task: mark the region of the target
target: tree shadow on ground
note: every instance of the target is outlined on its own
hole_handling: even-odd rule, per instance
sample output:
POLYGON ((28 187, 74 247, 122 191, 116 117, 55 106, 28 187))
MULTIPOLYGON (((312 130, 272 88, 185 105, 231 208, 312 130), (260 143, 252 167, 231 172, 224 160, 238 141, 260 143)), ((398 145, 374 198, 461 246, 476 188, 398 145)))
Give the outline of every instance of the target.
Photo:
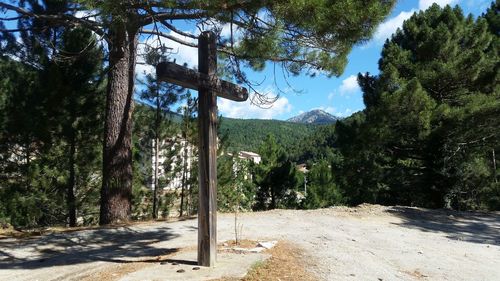
POLYGON ((437 210, 421 209, 405 207, 392 207, 386 211, 403 219, 402 223, 392 223, 401 226, 416 229, 426 232, 431 232, 442 233, 449 239, 464 241, 482 244, 500 245, 500 215, 496 213, 460 212, 448 210, 437 210))
POLYGON ((120 263, 143 262, 157 262, 153 257, 174 253, 179 249, 173 248, 168 249, 156 247, 152 244, 173 239, 179 235, 173 234, 169 227, 161 227, 153 230, 137 229, 126 227, 120 227, 77 232, 52 234, 34 239, 20 240, 8 239, 0 241, 0 269, 33 269, 87 263, 101 261, 120 263))

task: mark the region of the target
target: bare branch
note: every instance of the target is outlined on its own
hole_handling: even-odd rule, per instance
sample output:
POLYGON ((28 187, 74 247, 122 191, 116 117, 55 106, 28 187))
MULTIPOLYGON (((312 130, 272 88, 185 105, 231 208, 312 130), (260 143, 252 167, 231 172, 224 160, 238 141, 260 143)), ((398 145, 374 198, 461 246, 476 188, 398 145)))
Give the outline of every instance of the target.
MULTIPOLYGON (((173 20, 182 20, 197 19, 205 17, 209 16, 208 15, 208 13, 204 11, 200 12, 190 13, 176 13, 174 9, 173 11, 169 12, 160 12, 151 14, 143 19, 140 24, 143 26, 153 23, 153 21, 158 20, 156 21, 173 20)), ((145 10, 149 13, 151 12, 151 11, 143 7, 141 8, 145 10)))
POLYGON ((143 29, 139 32, 145 34, 150 34, 160 36, 166 38, 183 45, 190 47, 197 48, 198 46, 198 44, 189 42, 178 38, 174 36, 170 35, 160 31, 149 30, 145 30, 143 29))
POLYGON ((22 18, 22 16, 18 16, 18 17, 2 18, 0 16, 0 20, 4 21, 8 21, 17 20, 22 18))
POLYGON ((198 37, 194 35, 180 30, 176 28, 175 27, 164 20, 160 20, 161 25, 162 24, 169 29, 176 33, 180 35, 194 39, 198 39, 198 37))
POLYGON ((263 59, 268 60, 274 62, 284 62, 297 63, 301 64, 308 65, 319 70, 323 69, 322 68, 321 66, 310 61, 308 61, 304 59, 299 59, 288 57, 256 57, 251 57, 247 55, 240 55, 235 53, 231 50, 226 47, 228 46, 223 46, 219 45, 218 51, 219 51, 228 55, 231 56, 237 57, 241 59, 263 59))
POLYGON ((35 29, 33 28, 19 28, 15 29, 0 29, 0 32, 14 33, 17 32, 30 31, 35 29))
POLYGON ((82 18, 78 18, 74 16, 60 13, 58 14, 37 14, 33 12, 23 8, 11 5, 6 3, 0 2, 0 7, 8 10, 16 12, 21 15, 21 17, 33 18, 40 19, 55 23, 56 25, 67 26, 81 26, 87 28, 104 37, 105 33, 102 27, 97 22, 82 18))

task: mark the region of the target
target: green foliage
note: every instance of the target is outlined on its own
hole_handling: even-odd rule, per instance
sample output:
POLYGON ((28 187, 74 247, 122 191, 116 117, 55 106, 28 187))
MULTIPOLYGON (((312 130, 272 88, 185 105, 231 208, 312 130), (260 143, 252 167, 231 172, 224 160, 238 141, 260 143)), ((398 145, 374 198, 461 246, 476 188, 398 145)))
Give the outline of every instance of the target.
POLYGON ((221 135, 226 135, 227 141, 226 148, 229 152, 248 151, 256 152, 263 143, 263 141, 267 135, 273 135, 276 137, 276 141, 287 150, 291 149, 295 144, 298 139, 302 139, 307 136, 313 133, 316 127, 313 125, 293 123, 275 120, 240 119, 222 118, 219 130, 221 135))
POLYGON ((1 58, 0 71, 6 71, 1 83, 2 109, 0 120, 1 131, 0 164, 2 171, 0 178, 0 185, 5 195, 0 200, 5 207, 2 212, 15 227, 32 227, 66 223, 71 205, 85 221, 92 220, 98 200, 98 187, 100 182, 100 175, 96 171, 100 166, 101 121, 104 104, 102 92, 102 50, 95 45, 95 39, 89 31, 78 29, 69 29, 64 32, 53 30, 53 45, 58 48, 58 54, 39 45, 38 38, 46 35, 34 33, 32 37, 23 37, 26 47, 17 51, 32 59, 31 63, 34 67, 5 58, 1 58), (70 187, 77 200, 70 200, 68 196, 70 187))
POLYGON ((243 160, 239 159, 235 156, 225 155, 218 157, 218 198, 218 210, 225 212, 250 211, 254 204, 255 190, 255 186, 252 181, 253 173, 253 163, 248 160, 243 160))
POLYGON ((379 65, 381 71, 379 76, 359 75, 358 79, 363 90, 366 109, 362 115, 337 123, 337 145, 343 157, 336 169, 336 181, 352 205, 363 202, 390 204, 400 204, 433 207, 451 207, 459 209, 498 209, 498 199, 490 200, 486 198, 498 198, 498 175, 495 166, 498 159, 495 153, 500 149, 499 134, 500 92, 498 86, 498 33, 491 33, 495 28, 487 24, 499 16, 488 10, 483 18, 464 17, 461 9, 434 5, 426 11, 415 14, 385 43, 379 65))
POLYGON ((176 193, 174 192, 165 192, 164 194, 159 197, 159 206, 160 216, 164 218, 168 218, 174 206, 175 201, 178 197, 176 193))
POLYGON ((308 134, 304 136, 297 136, 299 141, 295 140, 295 143, 288 149, 290 152, 290 158, 299 163, 303 163, 310 162, 311 164, 324 159, 333 159, 338 158, 338 154, 334 147, 336 142, 335 123, 330 125, 326 125, 314 127, 312 131, 308 132, 308 134))
POLYGON ((307 174, 307 192, 304 207, 308 209, 321 208, 343 204, 343 196, 340 190, 337 186, 334 179, 332 171, 332 167, 328 161, 322 160, 313 165, 307 174))
MULTIPOLYGON (((176 33, 181 34, 174 25, 180 22, 196 25, 199 30, 220 30, 221 26, 228 23, 238 27, 239 44, 232 44, 235 38, 222 38, 223 43, 222 58, 227 63, 226 68, 238 82, 248 81, 240 70, 243 64, 260 71, 268 60, 280 64, 293 75, 305 71, 313 76, 319 70, 337 76, 341 74, 346 64, 348 53, 355 44, 368 40, 376 26, 386 17, 396 0, 345 0, 332 2, 328 0, 302 1, 236 1, 214 0, 175 1, 171 0, 154 2, 77 0, 73 1, 48 1, 19 1, 16 6, 0 1, 0 7, 9 17, 4 21, 12 21, 7 26, 13 26, 16 19, 23 47, 16 49, 15 37, 2 34, 2 49, 12 47, 11 53, 16 54, 22 61, 29 62, 38 67, 50 64, 59 46, 60 34, 76 26, 94 32, 107 41, 109 59, 106 116, 107 124, 118 122, 129 129, 132 122, 131 116, 114 113, 122 110, 120 103, 114 101, 129 99, 134 87, 134 70, 138 45, 132 44, 144 31, 143 27, 150 26, 153 21, 176 33), (71 15, 79 11, 93 11, 99 16, 78 17, 71 15), (10 17, 11 13, 20 15, 10 17)), ((117 188, 113 192, 121 191, 121 197, 128 201, 132 190, 129 172, 132 166, 131 160, 116 166, 116 171, 108 173, 120 159, 119 153, 105 157, 103 180, 101 223, 109 223, 108 215, 113 212, 126 215, 120 219, 126 219, 130 210, 116 210, 122 206, 109 204, 109 184, 117 188)), ((128 129, 120 137, 124 140, 113 144, 110 140, 116 138, 113 130, 106 130, 104 138, 105 151, 129 151, 132 137, 128 129)), ((28 149, 31 144, 39 146, 47 142, 26 138, 24 143, 28 149)), ((55 123, 37 124, 32 128, 44 130, 55 123)), ((38 118, 36 123, 42 123, 49 118, 38 118)), ((72 198, 70 188, 68 188, 68 199, 72 198)), ((30 103, 39 106, 43 103, 30 103)), ((164 32, 156 36, 165 36, 164 32)), ((73 182, 73 175, 68 183, 73 182)), ((1 23, 2 30, 6 24, 1 23)))
POLYGON ((254 179, 257 187, 256 202, 254 208, 260 210, 264 209, 287 208, 293 208, 298 207, 299 203, 296 192, 300 184, 300 177, 294 163, 290 161, 283 147, 278 144, 273 135, 268 135, 258 151, 262 158, 261 162, 256 166, 254 179))
MULTIPOLYGON (((297 74, 304 69, 320 69, 337 76, 341 74, 347 62, 347 55, 355 43, 368 40, 372 34, 374 26, 381 22, 389 12, 395 1, 336 1, 334 5, 329 1, 322 0, 308 1, 293 1, 274 1, 270 2, 250 1, 240 6, 238 13, 238 26, 243 29, 243 34, 239 44, 231 51, 245 61, 255 70, 263 69, 267 60, 281 62, 292 74, 297 74), (252 20, 256 15, 262 20, 252 20), (302 37, 306 40, 296 40, 302 37)), ((210 10, 214 12, 214 16, 223 22, 230 22, 234 16, 233 10, 220 9, 221 4, 232 6, 224 1, 211 1, 210 10)), ((314 71, 308 73, 314 76, 314 71)))

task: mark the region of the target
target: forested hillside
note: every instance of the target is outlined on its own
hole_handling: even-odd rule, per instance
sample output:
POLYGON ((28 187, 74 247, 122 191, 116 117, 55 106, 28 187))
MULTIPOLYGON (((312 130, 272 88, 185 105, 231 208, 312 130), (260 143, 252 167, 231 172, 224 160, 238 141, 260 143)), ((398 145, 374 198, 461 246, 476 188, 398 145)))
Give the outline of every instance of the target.
POLYGON ((312 134, 318 127, 318 125, 293 123, 284 121, 274 120, 244 119, 222 118, 220 122, 219 136, 225 139, 227 148, 230 151, 251 151, 256 152, 261 144, 263 143, 267 135, 274 135, 278 144, 282 145, 287 150, 294 146, 298 140, 302 139, 312 134))
MULTIPOLYGON (((500 32, 499 19, 500 1, 496 0, 480 17, 466 16, 459 7, 434 5, 411 16, 385 43, 380 56, 378 74, 359 73, 358 83, 362 90, 365 109, 335 123, 322 126, 271 120, 220 119, 219 136, 222 151, 253 151, 263 156, 260 163, 243 162, 232 154, 219 154, 217 191, 220 211, 255 210, 278 208, 316 208, 342 204, 352 205, 370 203, 470 210, 500 210, 500 32), (307 163, 307 171, 296 166, 307 163)), ((51 27, 27 14, 18 18, 19 38, 9 31, 0 33, 0 224, 22 228, 56 225, 76 226, 110 222, 99 217, 110 208, 102 205, 103 199, 118 198, 122 205, 114 210, 125 220, 165 217, 176 207, 179 214, 195 214, 197 210, 197 148, 196 98, 180 87, 156 80, 154 75, 147 75, 135 94, 143 104, 132 105, 134 99, 124 99, 128 105, 119 113, 113 113, 123 124, 112 122, 109 107, 119 103, 107 97, 110 69, 108 54, 95 33, 81 26, 51 27), (115 183, 105 167, 106 162, 118 170, 119 193, 107 193, 115 183), (103 141, 115 141, 121 152, 119 160, 109 156, 117 151, 103 145, 103 141), (164 188, 180 176, 182 184, 169 190, 164 188), (116 125, 113 139, 105 129, 116 125), (181 114, 171 114, 180 103, 181 114)), ((345 60, 326 59, 318 53, 313 58, 335 73, 344 67, 345 60)), ((144 55, 144 63, 153 66, 169 56, 153 48, 144 55)), ((42 1, 45 9, 58 15, 68 15, 74 10, 51 1, 42 1)), ((372 1, 381 10, 376 13, 379 21, 392 1, 372 1)), ((251 40, 242 45, 257 55, 267 44, 252 47, 251 40)), ((264 57, 251 61, 257 69, 264 66, 264 57)), ((302 65, 296 61, 288 71, 298 70, 302 65)), ((344 1, 357 4, 364 8, 367 1, 344 1)), ((345 50, 354 43, 347 35, 345 50)), ((371 33, 367 30, 354 36, 364 37, 371 33)), ((121 48, 114 48, 113 52, 120 53, 121 48)), ((321 28, 331 26, 326 21, 321 28)), ((360 19, 371 21, 363 15, 360 19)))
POLYGON ((379 63, 380 75, 359 74, 358 81, 363 91, 365 110, 337 123, 335 127, 300 142, 303 146, 294 149, 297 159, 308 160, 312 165, 326 158, 334 175, 332 181, 341 190, 346 203, 355 204, 366 202, 392 205, 397 204, 438 208, 444 207, 459 209, 500 209, 499 158, 500 143, 499 6, 498 0, 477 20, 463 15, 461 9, 434 5, 426 11, 415 14, 385 43, 379 63), (305 149, 307 144, 312 144, 314 151, 305 149))

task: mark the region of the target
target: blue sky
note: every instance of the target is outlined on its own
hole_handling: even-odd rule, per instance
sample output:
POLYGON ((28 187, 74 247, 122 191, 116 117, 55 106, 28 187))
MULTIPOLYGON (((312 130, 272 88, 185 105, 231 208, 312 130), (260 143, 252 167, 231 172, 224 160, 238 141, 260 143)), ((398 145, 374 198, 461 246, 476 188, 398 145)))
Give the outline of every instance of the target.
MULTIPOLYGON (((357 74, 368 72, 374 74, 378 73, 377 63, 379 59, 383 42, 408 18, 415 12, 428 8, 434 2, 442 6, 449 4, 453 6, 459 5, 466 14, 470 13, 477 16, 486 10, 493 0, 398 0, 394 10, 378 28, 370 42, 355 47, 349 56, 349 62, 343 74, 339 77, 327 77, 322 75, 312 78, 305 75, 283 79, 282 70, 270 63, 264 71, 256 73, 246 69, 249 79, 261 83, 257 88, 261 92, 271 95, 280 94, 280 98, 269 107, 261 108, 253 104, 249 101, 240 103, 227 100, 219 99, 218 103, 219 113, 227 117, 250 119, 248 118, 285 120, 301 113, 315 109, 322 109, 336 116, 345 117, 364 108, 362 94, 356 81, 357 74)), ((179 64, 186 63, 191 67, 197 67, 197 49, 184 46, 172 41, 163 41, 162 43, 173 48, 175 53, 173 56, 179 64)), ((136 70, 139 77, 147 73, 153 73, 154 69, 143 64, 138 64, 136 70)), ((193 27, 185 26, 181 24, 178 28, 190 33, 196 33, 193 27)), ((151 44, 155 44, 154 39, 142 37, 141 41, 151 44)), ((228 26, 224 26, 221 35, 228 35, 228 26)), ((6 23, 7 28, 15 28, 15 22, 6 23)), ((181 36, 170 31, 170 35, 179 37, 181 36)), ((140 44, 139 54, 144 45, 140 44)), ((188 41, 193 39, 179 38, 188 41)))
MULTIPOLYGON (((434 2, 442 6, 448 4, 459 5, 466 14, 472 13, 476 16, 484 12, 491 2, 491 0, 399 0, 395 8, 385 22, 379 27, 372 40, 360 46, 355 47, 349 57, 349 62, 342 76, 329 78, 325 76, 311 78, 304 75, 288 79, 291 86, 296 90, 301 90, 300 94, 289 89, 289 85, 281 79, 282 75, 277 75, 278 85, 285 93, 280 93, 280 99, 270 108, 262 109, 248 102, 242 103, 219 99, 218 105, 219 111, 223 116, 246 119, 251 118, 285 120, 301 113, 314 109, 322 109, 334 115, 345 117, 364 108, 361 91, 356 81, 356 75, 361 72, 378 73, 378 62, 383 42, 408 18, 416 11, 427 8, 434 2)), ((256 81, 261 81, 265 78, 264 82, 258 89, 274 93, 279 92, 274 84, 272 64, 263 73, 250 73, 250 78, 256 81)))

